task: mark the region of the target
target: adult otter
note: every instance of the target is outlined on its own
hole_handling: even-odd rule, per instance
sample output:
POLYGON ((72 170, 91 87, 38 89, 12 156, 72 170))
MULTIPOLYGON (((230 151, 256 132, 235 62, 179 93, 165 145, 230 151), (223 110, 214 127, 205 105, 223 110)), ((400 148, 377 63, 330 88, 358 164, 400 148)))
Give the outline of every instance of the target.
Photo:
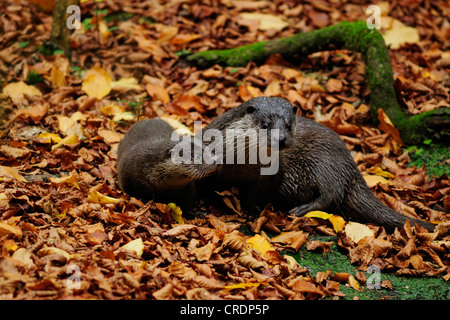
POLYGON ((245 129, 280 129, 279 170, 273 175, 261 175, 260 170, 261 164, 245 165, 222 164, 209 180, 225 181, 236 184, 248 193, 247 201, 253 202, 257 206, 271 202, 277 207, 289 211, 297 216, 301 216, 312 210, 335 212, 347 218, 380 225, 389 230, 402 227, 408 218, 413 226, 416 223, 431 231, 435 228, 433 224, 405 216, 385 206, 370 190, 361 175, 348 149, 336 133, 322 124, 295 115, 297 108, 282 98, 270 97, 260 97, 251 99, 218 117, 204 129, 219 129, 226 136, 227 129, 238 127, 245 129))

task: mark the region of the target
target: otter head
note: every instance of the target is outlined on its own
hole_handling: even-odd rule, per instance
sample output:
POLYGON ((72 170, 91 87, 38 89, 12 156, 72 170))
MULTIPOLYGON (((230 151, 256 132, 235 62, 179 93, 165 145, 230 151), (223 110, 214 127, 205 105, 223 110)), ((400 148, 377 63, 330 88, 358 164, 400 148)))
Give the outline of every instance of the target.
POLYGON ((245 115, 253 124, 254 128, 267 130, 269 146, 270 147, 273 143, 274 136, 278 138, 277 144, 280 149, 282 149, 290 146, 293 140, 293 134, 296 123, 296 116, 298 108, 282 98, 276 97, 256 97, 245 102, 241 106, 245 111, 245 115), (275 129, 277 131, 271 131, 275 129))

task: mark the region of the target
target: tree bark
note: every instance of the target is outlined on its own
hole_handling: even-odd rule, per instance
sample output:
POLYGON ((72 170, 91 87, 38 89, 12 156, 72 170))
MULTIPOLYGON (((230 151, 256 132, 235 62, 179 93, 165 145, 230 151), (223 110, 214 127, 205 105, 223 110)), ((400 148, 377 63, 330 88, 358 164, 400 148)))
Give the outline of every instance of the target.
POLYGON ((80 0, 58 0, 55 9, 54 8, 52 27, 50 38, 50 43, 56 46, 64 51, 66 55, 70 55, 70 37, 73 31, 67 27, 67 21, 70 15, 67 11, 67 8, 71 5, 78 5, 80 0))
POLYGON ((338 49, 346 49, 361 53, 364 58, 365 64, 366 81, 370 89, 371 109, 372 119, 377 119, 378 109, 382 108, 399 131, 404 144, 421 144, 429 135, 433 125, 439 123, 437 130, 444 130, 450 128, 450 108, 435 110, 408 118, 398 105, 394 85, 394 78, 388 51, 382 36, 376 29, 370 29, 366 26, 366 22, 360 20, 355 22, 343 21, 335 25, 281 39, 259 42, 231 49, 205 51, 192 54, 186 58, 189 62, 200 67, 204 67, 215 64, 231 66, 245 66, 251 61, 262 63, 271 55, 277 53, 285 57, 296 55, 303 56, 320 51, 338 49), (438 113, 439 121, 435 119, 438 113))

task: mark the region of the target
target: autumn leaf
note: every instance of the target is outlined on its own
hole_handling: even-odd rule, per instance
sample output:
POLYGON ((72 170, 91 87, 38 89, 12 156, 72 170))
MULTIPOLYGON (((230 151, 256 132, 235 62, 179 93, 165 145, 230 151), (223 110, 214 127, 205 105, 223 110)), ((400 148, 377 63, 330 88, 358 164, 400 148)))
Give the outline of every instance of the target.
POLYGON ((6 177, 4 176, 11 178, 24 182, 27 182, 27 180, 21 175, 17 169, 13 167, 3 166, 0 165, 0 177, 6 177))
POLYGON ((16 82, 8 84, 4 87, 3 88, 3 93, 11 98, 14 104, 19 105, 23 104, 24 96, 26 95, 32 97, 42 97, 42 93, 36 87, 29 85, 22 81, 18 81, 20 82, 16 82))
POLYGON ((81 89, 90 97, 94 97, 100 100, 109 94, 112 88, 111 83, 111 78, 105 70, 99 67, 95 66, 87 72, 83 81, 81 89))
POLYGON ((249 282, 245 282, 247 283, 241 283, 225 286, 224 285, 224 289, 228 290, 241 289, 247 289, 253 287, 257 287, 261 285, 261 283, 249 282))
POLYGON ((53 151, 59 148, 64 145, 70 145, 77 144, 79 141, 78 135, 74 134, 72 134, 62 139, 56 144, 52 146, 51 150, 53 151))
POLYGON ((51 177, 48 179, 53 183, 57 184, 66 183, 70 185, 74 186, 78 189, 80 189, 79 183, 78 182, 78 178, 79 178, 77 173, 73 173, 73 174, 67 176, 63 176, 59 178, 55 178, 51 177))
POLYGON ((256 235, 249 239, 247 241, 248 246, 258 252, 262 257, 269 251, 271 251, 275 250, 272 246, 269 241, 268 241, 263 237, 258 234, 256 234, 256 235))
POLYGON ((184 224, 184 220, 182 216, 182 211, 180 207, 173 203, 169 203, 168 206, 170 207, 172 216, 176 223, 180 224, 184 224))
POLYGON ((111 203, 113 204, 118 203, 122 201, 121 199, 118 199, 107 196, 100 193, 96 190, 95 190, 88 194, 88 200, 95 203, 102 203, 106 204, 111 203))
POLYGON ((401 139, 400 134, 396 128, 394 126, 388 117, 384 112, 383 109, 379 108, 378 111, 378 119, 380 122, 379 127, 383 132, 390 133, 396 142, 400 144, 400 145, 404 145, 401 139))
POLYGON ((387 184, 392 185, 392 182, 386 179, 381 176, 375 175, 363 175, 363 177, 367 185, 371 188, 377 185, 378 184, 387 184))
POLYGON ((318 218, 326 220, 328 220, 332 223, 333 227, 336 232, 342 230, 344 227, 346 223, 344 219, 342 217, 324 212, 322 211, 309 211, 305 216, 305 217, 314 218, 318 218))
POLYGON ((270 14, 259 13, 257 12, 253 12, 251 13, 242 13, 241 12, 240 17, 245 20, 255 20, 259 23, 258 25, 258 29, 263 31, 272 29, 277 30, 281 30, 288 26, 290 24, 283 19, 281 17, 270 14))
POLYGON ((136 255, 140 256, 143 254, 144 246, 142 239, 143 238, 138 238, 136 239, 131 241, 121 247, 120 248, 124 250, 135 252, 136 255))
POLYGON ((374 232, 367 226, 366 225, 354 222, 348 222, 344 230, 347 235, 348 236, 356 243, 357 243, 362 239, 366 237, 374 237, 374 232))
POLYGON ((15 225, 10 224, 5 222, 0 221, 0 236, 2 237, 11 234, 19 238, 21 237, 23 233, 21 228, 15 225))
POLYGON ((54 133, 46 132, 42 132, 44 133, 40 133, 36 138, 36 141, 40 143, 52 144, 60 142, 62 139, 60 136, 54 133))
POLYGON ((390 46, 391 49, 398 49, 402 44, 409 43, 416 43, 420 41, 419 31, 415 28, 404 25, 403 23, 395 19, 394 20, 391 28, 383 34, 384 42, 385 40, 386 45, 390 46))
POLYGON ((165 88, 161 87, 161 86, 149 83, 146 85, 146 89, 147 91, 154 100, 161 101, 162 103, 166 103, 170 101, 171 100, 170 97, 165 88))

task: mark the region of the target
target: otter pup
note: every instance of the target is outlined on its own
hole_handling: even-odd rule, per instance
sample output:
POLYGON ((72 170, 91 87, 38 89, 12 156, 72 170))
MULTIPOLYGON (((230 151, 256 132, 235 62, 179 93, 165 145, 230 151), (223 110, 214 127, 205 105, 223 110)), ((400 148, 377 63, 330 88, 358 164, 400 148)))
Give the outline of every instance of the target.
POLYGON ((117 167, 117 178, 120 188, 128 194, 146 201, 153 200, 164 202, 174 202, 183 207, 188 211, 192 211, 193 192, 193 181, 204 177, 214 172, 216 165, 210 160, 208 165, 203 161, 193 161, 202 159, 204 146, 191 137, 180 142, 171 140, 174 129, 166 122, 160 119, 146 119, 138 122, 131 127, 119 145, 117 167), (182 146, 186 147, 187 153, 183 155, 187 157, 189 163, 182 163, 173 157, 175 148, 182 146))
POLYGON ((260 163, 252 165, 221 165, 210 179, 230 182, 247 189, 246 202, 250 202, 249 208, 261 208, 261 205, 271 202, 278 208, 289 211, 297 216, 301 216, 312 210, 334 211, 347 218, 380 225, 389 230, 402 226, 408 218, 412 224, 417 223, 430 231, 435 228, 432 224, 405 216, 385 206, 371 191, 366 184, 345 144, 334 131, 319 123, 296 115, 297 108, 282 98, 258 97, 250 100, 216 118, 206 129, 216 128, 224 132, 230 128, 264 128, 280 130, 279 149, 279 169, 275 174, 263 176, 257 169, 261 167, 260 163))

